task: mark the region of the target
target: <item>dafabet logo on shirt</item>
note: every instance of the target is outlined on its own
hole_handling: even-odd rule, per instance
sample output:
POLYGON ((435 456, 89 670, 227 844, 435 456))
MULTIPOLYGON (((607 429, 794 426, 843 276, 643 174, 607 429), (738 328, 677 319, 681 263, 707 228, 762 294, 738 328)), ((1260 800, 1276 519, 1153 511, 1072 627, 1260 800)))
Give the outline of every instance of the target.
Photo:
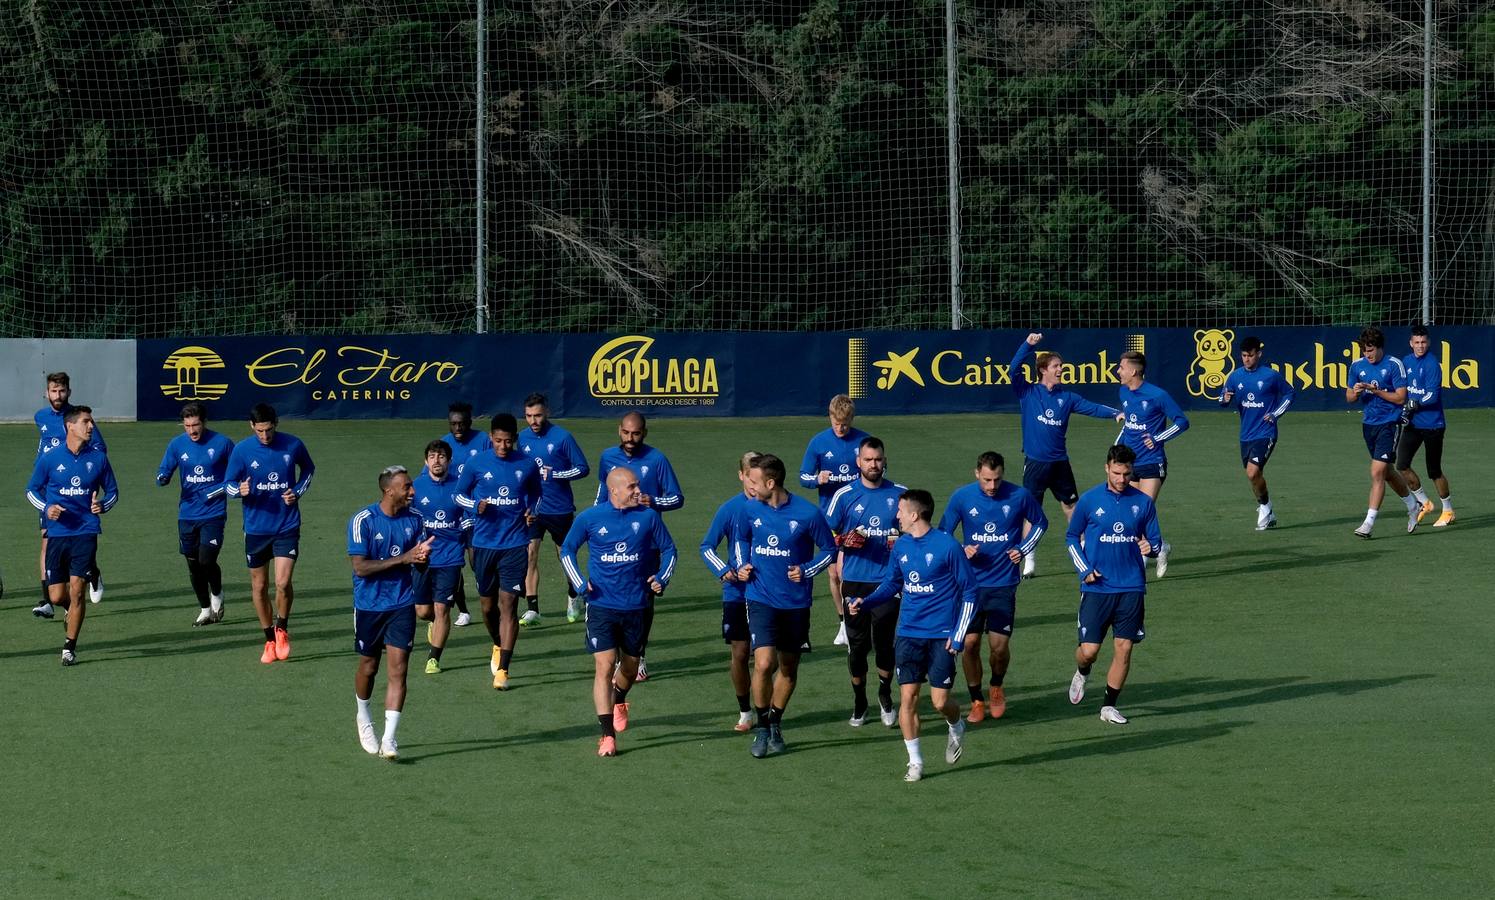
POLYGON ((661 357, 650 352, 657 340, 649 336, 629 335, 612 339, 601 345, 592 355, 588 364, 587 381, 591 395, 600 399, 604 405, 637 405, 674 406, 714 405, 719 394, 718 364, 714 357, 661 357))
POLYGON ((212 370, 226 370, 225 364, 219 355, 211 349, 199 346, 188 346, 176 350, 166 357, 162 369, 174 373, 173 382, 160 385, 163 395, 181 401, 214 400, 221 398, 228 389, 228 384, 215 382, 223 375, 212 370), (211 380, 203 381, 205 373, 211 380))

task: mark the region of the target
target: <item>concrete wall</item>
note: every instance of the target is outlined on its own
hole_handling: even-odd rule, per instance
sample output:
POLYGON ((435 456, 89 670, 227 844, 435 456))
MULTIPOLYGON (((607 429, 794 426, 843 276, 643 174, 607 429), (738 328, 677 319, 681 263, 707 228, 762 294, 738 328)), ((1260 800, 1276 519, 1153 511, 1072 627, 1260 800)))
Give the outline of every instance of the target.
POLYGON ((74 404, 91 406, 98 421, 134 421, 137 413, 136 341, 130 340, 0 339, 0 422, 31 422, 35 412, 45 404, 45 374, 65 370, 71 377, 74 404))

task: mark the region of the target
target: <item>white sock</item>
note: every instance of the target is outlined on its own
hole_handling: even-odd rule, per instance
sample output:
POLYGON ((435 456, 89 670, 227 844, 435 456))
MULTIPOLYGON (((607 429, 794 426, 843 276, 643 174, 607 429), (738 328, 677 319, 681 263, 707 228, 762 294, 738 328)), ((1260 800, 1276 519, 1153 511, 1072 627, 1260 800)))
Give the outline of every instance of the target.
POLYGON ((385 725, 383 739, 383 743, 388 744, 394 741, 396 731, 401 713, 399 710, 385 710, 385 725))
POLYGON ((1442 503, 1443 509, 1446 511, 1451 512, 1453 508, 1451 501, 1451 495, 1440 498, 1442 503))
POLYGON ((1412 495, 1416 500, 1418 504, 1425 504, 1429 501, 1425 489, 1420 488, 1413 492, 1412 495))
POLYGON ((1413 495, 1410 494, 1402 499, 1404 504, 1409 512, 1415 512, 1419 507, 1419 503, 1413 495))
POLYGON ((357 721, 359 725, 368 724, 372 724, 370 705, 371 699, 358 698, 355 693, 355 698, 357 705, 357 721))
POLYGON ((957 713, 957 717, 953 720, 947 720, 947 727, 951 733, 955 733, 961 730, 962 722, 957 713))
POLYGON ((213 612, 221 612, 223 608, 223 598, 221 593, 219 594, 210 594, 210 607, 213 612))
POLYGON ((909 764, 922 766, 923 762, 920 746, 920 742, 919 738, 909 739, 904 741, 909 758, 909 764))
POLYGON ((1372 508, 1367 510, 1365 521, 1365 524, 1373 526, 1377 518, 1378 513, 1377 509, 1372 508))

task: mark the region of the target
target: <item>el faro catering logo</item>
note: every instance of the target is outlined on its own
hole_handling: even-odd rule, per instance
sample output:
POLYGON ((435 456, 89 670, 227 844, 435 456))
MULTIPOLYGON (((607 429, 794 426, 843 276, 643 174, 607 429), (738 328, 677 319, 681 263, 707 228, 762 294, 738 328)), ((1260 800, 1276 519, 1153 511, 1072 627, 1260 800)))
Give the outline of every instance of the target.
POLYGON ((590 393, 604 405, 701 406, 714 405, 719 395, 719 381, 716 358, 712 357, 661 358, 650 353, 656 339, 647 336, 629 335, 608 340, 594 352, 588 364, 587 379, 590 393))
POLYGON ((222 357, 210 349, 199 346, 189 346, 178 349, 166 357, 163 363, 163 370, 174 373, 173 382, 160 385, 162 392, 166 397, 180 401, 218 400, 228 391, 228 385, 211 380, 204 383, 205 369, 209 379, 219 379, 227 372, 222 357))
MULTIPOLYGON (((372 401, 411 400, 413 385, 451 383, 461 371, 463 365, 453 360, 407 360, 386 347, 370 347, 348 344, 337 347, 335 353, 323 348, 308 349, 300 346, 278 346, 243 364, 243 375, 255 388, 306 391, 312 401, 372 401)), ((229 384, 206 380, 226 377, 227 367, 221 356, 207 347, 189 346, 172 351, 163 361, 163 369, 173 373, 173 382, 160 385, 164 396, 179 401, 218 400, 228 392, 229 384)))

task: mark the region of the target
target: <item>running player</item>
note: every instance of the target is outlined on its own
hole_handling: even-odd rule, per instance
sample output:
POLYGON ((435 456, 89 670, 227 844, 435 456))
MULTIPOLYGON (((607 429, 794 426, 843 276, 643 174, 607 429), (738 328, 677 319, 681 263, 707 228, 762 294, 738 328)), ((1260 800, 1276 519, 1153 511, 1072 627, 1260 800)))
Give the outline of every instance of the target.
MULTIPOLYGON (((57 372, 46 375, 46 406, 37 411, 34 418, 39 434, 37 456, 62 443, 66 437, 65 415, 73 408, 70 403, 71 392, 70 377, 67 372, 57 372)), ((33 615, 39 618, 50 619, 54 617, 46 571, 47 537, 47 524, 44 515, 40 520, 41 545, 39 557, 40 587, 40 603, 32 609, 33 615)), ((90 603, 99 603, 103 597, 103 580, 97 568, 88 575, 90 603)), ((98 451, 108 453, 100 431, 95 424, 91 443, 98 451)))
MULTIPOLYGON (((870 435, 861 440, 856 462, 859 478, 836 491, 825 513, 840 547, 837 564, 843 575, 842 596, 867 597, 890 573, 890 547, 898 535, 898 503, 906 488, 883 478, 887 461, 883 441, 870 435)), ((891 694, 895 663, 895 635, 899 606, 896 596, 861 615, 846 617, 845 626, 848 643, 848 663, 853 695, 853 713, 848 723, 853 727, 862 727, 869 707, 866 690, 867 658, 874 650, 879 682, 878 692, 881 720, 886 727, 894 727, 898 721, 891 694)))
POLYGON ((624 465, 611 470, 606 483, 608 502, 583 510, 565 536, 560 552, 561 564, 575 592, 587 597, 586 646, 594 658, 593 700, 601 733, 598 744, 598 756, 616 756, 616 734, 628 728, 630 705, 626 698, 636 676, 645 626, 645 615, 653 597, 663 593, 675 568, 676 548, 657 511, 643 505, 638 476, 624 465), (576 554, 584 543, 588 549, 587 575, 583 578, 576 554))
POLYGON ((348 555, 351 561, 355 620, 355 649, 360 657, 355 676, 356 721, 361 747, 367 752, 392 761, 398 759, 396 732, 406 696, 408 661, 414 642, 415 618, 412 568, 423 568, 429 560, 435 537, 425 532, 421 517, 409 510, 414 494, 408 471, 402 466, 390 466, 379 473, 380 500, 354 514, 348 525, 348 555), (381 655, 388 658, 383 739, 376 739, 369 705, 381 655))
POLYGON ((170 483, 173 473, 180 470, 180 492, 178 521, 180 553, 185 557, 190 583, 200 608, 193 625, 200 626, 220 622, 224 613, 222 574, 218 559, 224 540, 226 520, 226 471, 234 443, 229 438, 207 428, 205 410, 200 403, 188 403, 181 409, 180 416, 183 432, 169 442, 158 470, 155 482, 163 488, 170 483))
POLYGON ((474 579, 477 586, 483 619, 493 643, 490 666, 495 690, 506 690, 509 682, 509 670, 517 637, 518 598, 523 592, 529 526, 540 498, 541 486, 539 471, 533 460, 517 452, 518 424, 513 414, 500 413, 493 416, 489 434, 493 451, 470 458, 457 482, 457 501, 473 514, 472 542, 474 579))
POLYGON ((1271 505, 1264 469, 1276 445, 1278 434, 1277 420, 1286 413, 1295 396, 1295 388, 1274 369, 1261 365, 1263 342, 1255 336, 1248 336, 1242 342, 1240 352, 1241 366, 1228 375, 1220 400, 1222 406, 1235 408, 1240 416, 1240 440, 1241 458, 1246 476, 1258 503, 1256 522, 1256 530, 1261 531, 1276 526, 1277 520, 1271 505))
POLYGON ((427 534, 434 538, 427 566, 415 570, 413 588, 416 616, 427 623, 428 657, 424 670, 427 675, 441 673, 440 660, 452 626, 450 608, 461 588, 464 553, 472 526, 472 520, 457 499, 457 478, 450 470, 451 446, 442 440, 433 440, 425 448, 425 469, 414 481, 413 511, 420 517, 427 534))
POLYGON ((293 575, 298 556, 301 519, 299 500, 309 488, 316 467, 303 443, 296 437, 278 431, 278 414, 268 403, 256 403, 248 419, 255 438, 242 440, 234 446, 226 472, 227 495, 242 500, 246 556, 250 576, 252 600, 266 640, 260 660, 264 664, 287 660, 291 652, 289 619, 294 597, 293 575), (273 559, 275 604, 272 616, 269 567, 273 559))
MULTIPOLYGON (((453 450, 448 470, 453 478, 459 478, 468 460, 491 450, 491 443, 488 433, 473 429, 473 406, 469 403, 460 401, 450 403, 447 419, 448 432, 441 437, 453 450)), ((459 580, 454 600, 458 613, 452 624, 456 627, 466 627, 471 623, 471 617, 465 598, 465 584, 459 580)), ((466 535, 468 539, 467 552, 470 563, 471 549, 470 530, 466 535)))
POLYGON ((1116 445, 1107 452, 1104 482, 1083 494, 1077 507, 1079 514, 1071 520, 1066 535, 1069 556, 1080 579, 1081 598, 1078 619, 1078 644, 1075 656, 1077 668, 1069 686, 1069 701, 1076 705, 1084 699, 1086 683, 1108 628, 1113 631, 1115 648, 1099 719, 1110 724, 1125 725, 1128 721, 1119 711, 1116 703, 1128 677, 1132 648, 1144 639, 1146 576, 1145 557, 1154 555, 1163 544, 1152 497, 1133 485, 1135 453, 1128 446, 1116 445))
MULTIPOLYGON (((1019 404, 1024 458, 1023 487, 1041 504, 1047 491, 1060 502, 1067 523, 1072 515, 1078 496, 1076 483, 1067 452, 1067 428, 1072 414, 1122 421, 1120 410, 1093 402, 1062 386, 1063 357, 1054 352, 1035 353, 1043 333, 1030 333, 1020 344, 1009 367, 1013 389, 1019 404), (1035 377, 1030 381, 1024 370, 1031 358, 1035 377)), ((1032 578, 1036 573, 1036 556, 1029 554, 1024 557, 1022 578, 1032 578)))
MULTIPOLYGON (((829 405, 830 427, 812 437, 805 452, 799 476, 801 487, 817 491, 819 507, 823 513, 828 510, 832 497, 843 486, 858 479, 856 461, 861 442, 869 434, 854 427, 855 405, 847 394, 838 394, 831 398, 829 405)), ((848 637, 845 624, 842 579, 838 564, 833 562, 827 574, 827 583, 838 620, 838 630, 832 643, 836 646, 848 646, 848 637)))
POLYGON ((834 538, 824 514, 812 503, 785 490, 786 469, 781 459, 768 453, 750 462, 746 485, 756 499, 743 505, 732 528, 738 539, 734 556, 739 580, 746 584, 750 638, 754 661, 751 687, 758 728, 749 752, 757 759, 786 750, 782 734, 782 717, 795 688, 802 649, 808 641, 813 577, 831 564, 835 549, 834 538))
MULTIPOLYGON (((527 427, 519 442, 522 454, 534 459, 540 471, 542 486, 540 504, 534 521, 529 528, 525 587, 527 608, 520 620, 520 626, 525 627, 540 623, 538 561, 541 544, 545 535, 549 534, 558 551, 561 543, 571 526, 575 510, 571 482, 588 476, 590 468, 581 449, 572 434, 549 420, 548 398, 542 393, 532 393, 525 399, 524 410, 527 427)), ((568 596, 566 615, 568 623, 577 622, 583 613, 567 580, 568 596)))
POLYGON ((1403 359, 1408 375, 1408 399, 1404 406, 1401 437, 1398 443, 1397 468, 1419 505, 1418 518, 1419 523, 1434 508, 1411 464, 1419 448, 1426 446, 1425 459, 1428 477, 1434 481, 1442 504, 1442 512, 1432 527, 1445 527, 1455 522, 1449 484, 1442 468, 1442 455, 1446 424, 1442 404, 1442 373, 1438 358, 1429 352, 1430 342, 1427 328, 1419 325, 1412 327, 1410 342, 1413 353, 1403 359))
POLYGON ((66 610, 66 637, 61 656, 62 666, 75 665, 77 644, 86 609, 83 601, 90 571, 95 571, 98 537, 101 532, 100 515, 110 510, 118 500, 118 486, 106 454, 93 443, 93 421, 91 408, 76 405, 65 412, 63 441, 37 457, 27 488, 26 498, 43 515, 48 537, 45 571, 50 603, 66 610))
MULTIPOLYGON (((1118 364, 1120 406, 1124 419, 1118 442, 1132 449, 1136 459, 1132 469, 1132 483, 1156 502, 1167 476, 1167 461, 1163 445, 1189 429, 1189 421, 1177 403, 1162 389, 1145 381, 1146 359, 1142 352, 1133 350, 1123 353, 1118 364)), ((1167 571, 1171 546, 1165 542, 1156 553, 1156 569, 1158 577, 1163 577, 1167 571)))
POLYGON ((934 501, 928 491, 915 489, 904 492, 897 505, 897 519, 903 534, 893 545, 889 576, 865 598, 848 595, 848 612, 853 618, 869 613, 901 591, 903 597, 897 623, 897 672, 900 689, 899 719, 909 762, 903 780, 914 783, 922 778, 923 760, 920 748, 918 706, 922 682, 930 681, 932 705, 943 715, 948 727, 945 762, 954 765, 962 755, 965 726, 950 692, 954 679, 954 656, 960 652, 965 636, 975 614, 978 584, 965 552, 950 535, 931 526, 934 501))
POLYGON ((1370 539, 1387 483, 1402 500, 1408 510, 1407 533, 1414 532, 1419 520, 1420 506, 1394 465, 1402 406, 1408 396, 1405 364, 1395 356, 1387 357, 1384 350, 1384 335, 1378 327, 1364 328, 1357 341, 1364 355, 1349 366, 1346 402, 1362 404, 1362 433, 1370 455, 1370 488, 1366 518, 1353 532, 1362 539, 1370 539))
POLYGON ((736 571, 717 551, 726 542, 728 560, 737 537, 730 531, 743 506, 753 497, 747 486, 747 471, 752 460, 761 455, 758 451, 749 451, 740 458, 738 476, 741 490, 718 508, 701 542, 699 550, 701 557, 713 574, 722 583, 722 640, 730 647, 729 677, 737 700, 739 712, 734 729, 744 733, 753 727, 754 717, 750 707, 751 677, 748 663, 749 653, 749 634, 745 588, 736 571))
POLYGON ((1010 641, 1015 620, 1015 594, 1019 581, 1018 561, 1030 557, 1049 525, 1038 498, 1026 489, 1003 481, 1006 460, 998 453, 989 450, 978 457, 974 472, 976 480, 954 491, 937 527, 953 537, 958 526, 964 535, 964 552, 971 565, 977 583, 977 610, 964 637, 962 665, 972 706, 966 721, 976 724, 989 715, 998 719, 1006 713, 1004 679, 1010 663, 1010 641), (986 632, 990 665, 990 680, 986 697, 982 692, 982 663, 979 636, 986 632))
MULTIPOLYGON (((684 503, 683 491, 668 459, 658 449, 644 443, 648 433, 644 414, 634 411, 623 415, 618 428, 619 446, 605 449, 600 455, 598 466, 599 487, 594 506, 606 502, 606 477, 613 468, 625 466, 634 471, 640 482, 642 504, 661 513, 681 508, 684 503)), ((645 627, 637 680, 641 682, 648 679, 647 665, 643 654, 646 650, 653 622, 653 601, 650 597, 648 610, 645 615, 645 627)))

